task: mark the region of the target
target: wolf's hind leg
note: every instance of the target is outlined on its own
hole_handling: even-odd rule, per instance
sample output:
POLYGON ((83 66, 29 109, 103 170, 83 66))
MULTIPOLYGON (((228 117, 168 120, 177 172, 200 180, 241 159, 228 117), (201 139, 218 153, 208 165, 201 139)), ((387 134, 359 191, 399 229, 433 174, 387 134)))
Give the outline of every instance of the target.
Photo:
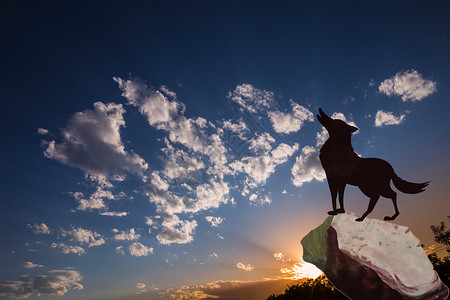
POLYGON ((380 196, 381 195, 375 195, 370 198, 370 200, 369 205, 367 211, 360 217, 355 220, 359 222, 364 220, 366 216, 372 212, 380 196))
POLYGON ((389 198, 391 198, 392 201, 394 206, 395 212, 395 214, 391 216, 385 216, 384 219, 386 221, 394 220, 399 214, 399 211, 397 205, 397 195, 393 190, 392 193, 389 198))

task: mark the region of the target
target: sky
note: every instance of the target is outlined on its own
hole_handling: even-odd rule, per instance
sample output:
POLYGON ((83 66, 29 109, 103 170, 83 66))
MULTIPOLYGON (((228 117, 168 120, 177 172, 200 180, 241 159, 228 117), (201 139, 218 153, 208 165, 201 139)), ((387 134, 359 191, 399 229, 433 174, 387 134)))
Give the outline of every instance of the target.
MULTIPOLYGON (((345 120, 360 129, 352 137, 353 149, 363 157, 377 157, 389 161, 401 178, 414 182, 432 181, 425 192, 415 195, 398 194, 400 214, 394 222, 409 227, 425 246, 444 254, 434 240, 429 226, 444 221, 449 213, 450 131, 450 23, 447 2, 384 1, 316 2, 222 1, 2 1, 0 12, 0 131, 2 143, 0 150, 0 298, 53 299, 207 299, 263 299, 302 278, 319 276, 320 272, 302 260, 301 238, 325 220, 331 204, 326 178, 317 156, 327 134, 315 117, 320 106, 328 115, 345 120)), ((345 208, 361 216, 369 201, 355 186, 346 187, 345 208)), ((380 219, 394 212, 391 201, 382 197, 369 217, 380 219)))

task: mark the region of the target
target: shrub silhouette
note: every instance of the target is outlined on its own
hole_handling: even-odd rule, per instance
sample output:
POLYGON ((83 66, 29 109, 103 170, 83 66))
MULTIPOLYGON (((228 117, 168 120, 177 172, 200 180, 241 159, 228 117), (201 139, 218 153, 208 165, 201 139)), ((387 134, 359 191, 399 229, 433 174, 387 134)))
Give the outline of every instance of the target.
POLYGON ((334 287, 328 280, 325 275, 321 275, 321 276, 315 279, 306 279, 306 281, 290 286, 286 288, 284 294, 275 295, 273 294, 268 297, 267 300, 289 300, 306 299, 304 300, 313 299, 341 300, 349 299, 345 296, 336 289, 334 287))

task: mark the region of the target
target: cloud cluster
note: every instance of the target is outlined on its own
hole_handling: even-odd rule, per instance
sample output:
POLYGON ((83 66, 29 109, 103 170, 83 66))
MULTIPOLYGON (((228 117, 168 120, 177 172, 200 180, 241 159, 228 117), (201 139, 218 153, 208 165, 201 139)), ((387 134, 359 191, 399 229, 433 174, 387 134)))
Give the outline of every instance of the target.
POLYGON ((172 215, 165 218, 162 224, 163 228, 161 232, 157 236, 158 241, 162 244, 169 245, 173 243, 184 244, 193 241, 193 235, 197 226, 197 222, 194 220, 190 221, 184 220, 180 220, 176 215, 172 215))
POLYGON ((386 125, 398 125, 404 122, 406 115, 402 114, 398 117, 394 116, 392 112, 386 112, 382 110, 378 110, 376 115, 375 118, 375 125, 376 127, 380 127, 386 125))
POLYGON ((425 79, 416 70, 412 69, 404 72, 400 72, 396 73, 393 77, 387 79, 382 82, 379 87, 379 92, 388 96, 396 95, 401 96, 402 102, 411 101, 419 101, 437 91, 437 82, 425 79))
POLYGON ((32 229, 33 233, 37 235, 49 235, 53 232, 52 231, 45 223, 37 224, 36 223, 32 225, 31 224, 27 224, 28 229, 32 229))
POLYGON ((114 229, 111 230, 115 233, 114 238, 116 240, 137 240, 139 239, 141 235, 136 233, 134 228, 132 228, 128 231, 130 232, 123 231, 119 231, 119 230, 114 228, 114 229))
POLYGON ((127 152, 121 138, 120 129, 126 125, 123 116, 125 110, 121 104, 96 102, 93 110, 87 110, 73 114, 70 118, 67 125, 62 131, 62 142, 58 144, 55 140, 43 142, 47 146, 43 154, 48 158, 54 159, 65 164, 77 167, 84 171, 88 175, 92 175, 103 180, 106 178, 114 178, 114 175, 124 175, 128 173, 141 175, 148 167, 147 163, 137 154, 127 152))
POLYGON ((313 113, 306 108, 290 100, 291 108, 291 112, 282 112, 276 107, 276 103, 274 99, 274 93, 270 91, 262 90, 256 88, 250 84, 242 84, 237 86, 234 90, 229 92, 227 97, 238 104, 244 109, 260 118, 266 115, 270 120, 275 131, 275 132, 287 134, 299 131, 304 123, 307 121, 314 121, 313 113))
POLYGON ((67 245, 63 243, 53 243, 49 246, 52 248, 60 248, 62 253, 65 254, 73 253, 79 255, 86 254, 86 253, 85 249, 79 246, 75 246, 67 245))
POLYGON ((149 254, 153 254, 154 249, 150 247, 148 247, 140 243, 136 242, 134 243, 132 243, 128 248, 131 255, 134 256, 140 257, 141 256, 146 256, 149 254))
POLYGON ((99 246, 105 244, 105 240, 102 236, 102 235, 96 232, 89 230, 81 228, 77 228, 71 227, 72 228, 68 230, 60 229, 60 232, 59 237, 67 238, 70 241, 74 241, 80 244, 84 244, 88 246, 88 247, 99 246))
POLYGON ((278 261, 284 262, 288 262, 292 260, 289 258, 287 258, 280 252, 277 253, 273 253, 273 257, 278 261))
POLYGON ((48 275, 38 275, 33 279, 27 276, 22 276, 20 281, 0 281, 0 296, 4 296, 12 298, 27 298, 31 296, 35 293, 39 295, 56 295, 61 296, 66 294, 71 289, 84 289, 83 285, 81 285, 82 276, 77 270, 53 270, 48 272, 48 275))
POLYGON ((255 268, 249 264, 246 265, 240 262, 239 261, 236 265, 236 267, 245 271, 251 271, 255 268))
POLYGON ((205 219, 210 223, 212 227, 218 227, 218 225, 220 225, 224 220, 224 218, 220 217, 206 216, 205 219))
POLYGON ((25 262, 21 265, 24 267, 29 269, 34 268, 40 268, 44 266, 42 265, 36 264, 28 261, 26 262, 25 262))
POLYGON ((296 132, 300 130, 302 126, 305 121, 314 121, 314 117, 311 111, 300 105, 291 100, 291 105, 292 113, 285 113, 278 111, 269 111, 268 115, 273 125, 274 130, 278 133, 288 134, 292 132, 296 132))
POLYGON ((276 148, 269 152, 268 151, 260 155, 254 156, 245 156, 239 161, 235 161, 230 164, 230 166, 235 172, 244 173, 247 177, 248 181, 247 186, 251 187, 255 187, 259 185, 265 184, 270 175, 274 173, 277 166, 286 162, 290 156, 292 156, 294 152, 298 150, 299 146, 296 142, 293 146, 282 143, 276 148))

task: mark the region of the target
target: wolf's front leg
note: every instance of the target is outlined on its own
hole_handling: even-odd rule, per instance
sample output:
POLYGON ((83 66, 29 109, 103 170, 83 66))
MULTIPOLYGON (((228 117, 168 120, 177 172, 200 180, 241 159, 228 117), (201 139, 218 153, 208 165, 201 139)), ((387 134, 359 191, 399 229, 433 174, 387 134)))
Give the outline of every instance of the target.
POLYGON ((331 195, 332 205, 333 210, 328 212, 329 215, 336 215, 338 212, 336 208, 336 200, 338 192, 338 187, 337 189, 336 183, 333 179, 327 178, 331 195))
POLYGON ((338 213, 345 213, 344 204, 344 193, 346 185, 346 183, 344 183, 340 185, 338 191, 339 198, 339 202, 340 208, 335 211, 338 213))

